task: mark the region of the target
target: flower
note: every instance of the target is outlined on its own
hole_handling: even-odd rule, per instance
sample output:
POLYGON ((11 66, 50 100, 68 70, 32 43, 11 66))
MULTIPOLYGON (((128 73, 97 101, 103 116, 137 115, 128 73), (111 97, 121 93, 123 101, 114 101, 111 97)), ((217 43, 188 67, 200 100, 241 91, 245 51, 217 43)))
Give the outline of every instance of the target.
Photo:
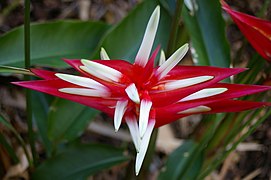
POLYGON ((254 17, 237 11, 232 10, 228 4, 227 4, 222 0, 221 3, 223 8, 226 12, 230 14, 230 15, 241 31, 251 44, 262 57, 269 61, 271 61, 271 22, 254 17))
POLYGON ((154 11, 150 18, 140 47, 133 64, 123 60, 110 60, 105 50, 102 47, 101 54, 102 60, 65 60, 67 63, 80 72, 80 76, 53 72, 37 69, 30 70, 44 80, 38 80, 22 82, 14 82, 14 84, 77 102, 104 112, 114 118, 114 127, 117 132, 122 122, 126 122, 129 129, 137 152, 135 170, 137 175, 142 165, 147 149, 153 129, 169 123, 182 117, 200 113, 234 112, 261 107, 269 104, 261 102, 256 102, 233 100, 235 98, 267 90, 271 87, 263 86, 228 84, 218 82, 228 77, 246 70, 239 68, 225 68, 201 66, 179 66, 177 65, 188 51, 188 43, 182 46, 166 60, 164 55, 161 52, 160 65, 154 68, 154 62, 159 51, 159 47, 150 55, 158 25, 160 16, 160 9, 158 5, 154 11))

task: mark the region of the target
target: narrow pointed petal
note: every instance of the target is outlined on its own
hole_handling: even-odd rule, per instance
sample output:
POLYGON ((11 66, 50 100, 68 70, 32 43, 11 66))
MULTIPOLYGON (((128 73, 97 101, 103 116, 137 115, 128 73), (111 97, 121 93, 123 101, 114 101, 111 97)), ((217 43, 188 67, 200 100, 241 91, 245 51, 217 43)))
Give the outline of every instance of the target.
POLYGON ((159 61, 159 66, 161 66, 166 60, 165 53, 162 49, 161 51, 159 61))
POLYGON ((198 76, 200 77, 196 77, 184 79, 172 81, 170 81, 166 83, 165 84, 165 90, 172 90, 181 88, 190 86, 204 82, 214 78, 214 76, 198 76))
MULTIPOLYGON (((118 71, 122 72, 124 71, 126 75, 126 72, 129 72, 132 67, 132 63, 131 65, 129 62, 121 60, 112 60, 108 61, 100 60, 92 60, 92 61, 103 65, 106 66, 110 67, 117 70, 118 71), (111 62, 112 61, 114 62, 111 62)), ((81 60, 77 59, 64 59, 65 62, 74 68, 78 71, 82 73, 87 74, 79 68, 81 67, 79 66, 83 66, 85 64, 82 64, 81 60)))
POLYGON ((145 67, 149 58, 150 53, 153 45, 154 40, 158 26, 159 21, 160 17, 160 6, 157 6, 153 13, 152 14, 147 26, 141 45, 135 59, 135 64, 136 64, 142 67, 145 67))
POLYGON ((230 6, 223 1, 221 1, 222 6, 225 11, 229 14, 237 25, 238 27, 247 39, 259 54, 264 58, 269 61, 271 61, 271 22, 243 13, 236 11, 231 9, 230 6))
POLYGON ((257 102, 249 101, 231 100, 227 100, 217 103, 211 103, 207 105, 213 110, 209 113, 233 112, 238 112, 253 109, 262 107, 266 107, 271 106, 271 103, 267 102, 257 102))
POLYGON ((107 53, 103 47, 102 47, 100 52, 100 56, 101 60, 110 60, 110 59, 107 53))
POLYGON ((61 92, 71 94, 83 96, 101 97, 106 98, 104 97, 108 97, 110 96, 110 92, 106 91, 97 90, 95 89, 79 88, 62 88, 58 90, 61 92))
POLYGON ((136 87, 134 83, 130 84, 125 90, 125 91, 130 99, 137 104, 138 104, 140 103, 140 99, 137 88, 136 87))
POLYGON ((139 133, 139 129, 136 117, 134 116, 129 116, 125 117, 126 122, 128 126, 131 136, 137 152, 139 152, 140 146, 140 141, 141 141, 139 133))
POLYGON ((169 57, 169 59, 167 59, 165 63, 164 63, 157 69, 157 73, 158 79, 161 79, 167 75, 169 71, 177 65, 182 59, 186 54, 189 48, 189 45, 187 44, 185 44, 177 50, 176 51, 174 54, 169 57))
POLYGON ((81 61, 84 66, 80 66, 81 69, 101 79, 103 79, 109 81, 119 82, 119 81, 123 75, 122 74, 122 73, 112 68, 96 62, 88 60, 82 59, 81 61))
POLYGON ((144 135, 140 145, 139 154, 138 152, 136 158, 136 162, 135 169, 136 175, 138 175, 140 170, 146 153, 149 143, 151 135, 155 125, 155 120, 151 119, 153 120, 150 120, 147 126, 147 129, 145 135, 144 135))
POLYGON ((106 87, 96 81, 93 80, 89 78, 78 76, 66 74, 58 73, 57 73, 54 75, 61 79, 65 81, 69 82, 76 85, 90 88, 97 89, 105 89, 106 87))
MULTIPOLYGON (((210 111, 200 112, 193 112, 185 114, 180 112, 180 109, 190 106, 191 108, 189 109, 193 109, 191 103, 187 102, 186 104, 181 104, 178 108, 172 107, 174 106, 162 108, 156 111, 157 112, 156 121, 156 127, 159 127, 172 122, 183 117, 188 116, 194 114, 199 114, 197 113, 205 114, 222 113, 237 112, 259 108, 264 107, 271 106, 271 103, 265 102, 257 102, 247 101, 233 100, 229 99, 231 100, 223 100, 205 104, 203 105, 211 109, 210 111)), ((199 106, 194 106, 197 107, 199 106)))
POLYGON ((181 111, 176 114, 190 114, 199 113, 211 111, 211 108, 207 106, 199 106, 192 108, 182 111, 181 111))
POLYGON ((114 117, 114 123, 115 131, 117 132, 121 124, 123 116, 127 108, 128 101, 126 100, 122 101, 118 101, 116 105, 114 117))
POLYGON ((150 100, 142 99, 141 103, 140 104, 139 122, 139 127, 140 137, 142 138, 144 135, 146 131, 148 123, 150 112, 152 106, 152 102, 150 100))
POLYGON ((229 89, 226 88, 208 88, 201 90, 186 97, 180 100, 180 102, 182 102, 192 100, 204 98, 217 95, 223 93, 229 89))
MULTIPOLYGON (((116 100, 112 99, 107 99, 103 95, 103 98, 101 102, 101 97, 88 96, 78 95, 60 92, 59 89, 65 88, 71 86, 71 84, 62 80, 57 78, 58 79, 48 80, 37 80, 31 81, 15 82, 11 83, 14 84, 27 88, 45 93, 55 96, 73 101, 90 107, 95 108, 108 114, 113 117, 114 111, 114 110, 107 107, 112 106, 116 104, 116 100)), ((101 92, 96 92, 99 93, 101 92)))
POLYGON ((232 75, 234 75, 243 71, 247 69, 241 68, 223 68, 204 66, 177 66, 173 69, 172 69, 164 79, 166 81, 172 81, 178 79, 190 78, 198 76, 203 76, 207 75, 210 76, 214 76, 214 78, 208 81, 188 87, 186 87, 180 90, 180 89, 173 90, 169 92, 170 91, 152 90, 149 93, 153 103, 159 106, 166 106, 175 103, 181 99, 185 97, 202 89, 207 88, 213 84, 214 84, 232 75))
POLYGON ((47 79, 47 80, 51 79, 55 79, 58 78, 54 75, 57 73, 54 72, 41 69, 31 69, 31 73, 32 72, 39 77, 43 79, 47 79))
POLYGON ((198 9, 198 3, 197 5, 196 1, 192 0, 184 0, 184 3, 186 6, 190 11, 191 15, 194 15, 195 11, 199 10, 198 9))

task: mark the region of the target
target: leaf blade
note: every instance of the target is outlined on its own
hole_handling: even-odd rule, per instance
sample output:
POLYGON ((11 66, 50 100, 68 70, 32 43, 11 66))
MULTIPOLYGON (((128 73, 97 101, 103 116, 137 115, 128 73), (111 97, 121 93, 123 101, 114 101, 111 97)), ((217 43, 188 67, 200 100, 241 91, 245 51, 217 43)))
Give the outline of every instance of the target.
POLYGON ((37 169, 33 174, 33 179, 45 180, 56 179, 64 179, 69 180, 80 179, 84 179, 88 176, 94 174, 99 171, 106 168, 112 167, 112 166, 123 162, 127 160, 127 157, 123 155, 123 151, 120 149, 114 148, 110 146, 106 145, 94 144, 77 144, 79 143, 69 146, 53 158, 46 161, 40 166, 37 169))
MULTIPOLYGON (((109 26, 103 23, 99 22, 87 22, 68 20, 64 21, 62 20, 60 21, 51 22, 43 23, 35 23, 31 25, 31 63, 37 65, 64 67, 68 66, 64 62, 59 59, 63 58, 89 58, 94 51, 100 39, 107 30, 108 30, 109 26)), ((0 64, 12 66, 23 67, 24 58, 23 39, 23 30, 21 26, 7 33, 0 37, 0 64)))

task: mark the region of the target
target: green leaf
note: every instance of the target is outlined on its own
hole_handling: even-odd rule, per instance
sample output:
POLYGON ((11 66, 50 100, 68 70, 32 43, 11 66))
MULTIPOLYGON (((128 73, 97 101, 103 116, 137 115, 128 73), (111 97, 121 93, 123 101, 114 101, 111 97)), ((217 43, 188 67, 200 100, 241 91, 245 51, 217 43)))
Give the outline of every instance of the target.
POLYGON ((174 11, 176 7, 176 0, 160 0, 161 5, 165 8, 170 15, 173 16, 175 11, 174 11))
POLYGON ((186 141, 178 148, 172 153, 170 155, 166 163, 164 171, 162 169, 162 171, 159 176, 159 180, 164 180, 171 179, 169 180, 189 179, 196 179, 196 178, 199 173, 200 172, 203 161, 203 157, 202 153, 195 153, 199 148, 198 144, 191 140, 190 141, 186 141))
POLYGON ((86 106, 77 103, 62 99, 58 98, 53 102, 53 103, 50 108, 49 114, 48 117, 48 134, 50 139, 54 142, 60 142, 64 140, 69 140, 67 141, 73 140, 80 135, 86 127, 87 124, 97 115, 98 111, 86 106))
POLYGON ((21 68, 6 66, 1 66, 0 64, 0 73, 12 73, 19 74, 30 75, 34 76, 34 74, 29 70, 21 68))
POLYGON ((53 158, 47 160, 39 166, 33 174, 33 179, 44 180, 58 179, 61 180, 84 180, 89 176, 94 174, 104 169, 109 168, 113 166, 123 162, 129 159, 124 155, 122 150, 107 145, 93 144, 76 144, 64 149, 61 153, 60 153, 53 158))
POLYGON ((209 0, 195 0, 198 6, 198 10, 196 10, 192 15, 189 11, 184 5, 183 12, 183 17, 186 27, 187 28, 191 38, 193 47, 195 48, 195 54, 193 53, 194 59, 198 61, 197 64, 200 65, 209 65, 223 67, 229 67, 230 61, 230 52, 229 45, 226 39, 225 32, 225 23, 223 20, 221 10, 221 6, 219 1, 213 1, 211 4, 209 0))
MULTIPOLYGON (((54 22, 33 24, 31 26, 31 65, 39 65, 52 66, 63 67, 68 66, 60 58, 89 58, 92 54, 101 38, 108 29, 110 27, 104 23, 96 22, 68 21, 58 21, 54 22)), ((0 37, 0 64, 5 65, 23 67, 24 62, 23 35, 23 28, 19 27, 7 33, 0 37)))
POLYGON ((32 106, 33 118, 37 126, 38 130, 38 134, 40 137, 48 155, 50 155, 52 152, 52 146, 47 134, 48 128, 48 118, 49 106, 50 102, 48 102, 48 99, 46 94, 35 91, 32 91, 32 104, 35 106, 32 106))
MULTIPOLYGON (((100 46, 105 48, 108 54, 111 59, 124 59, 133 62, 142 40, 147 24, 152 12, 159 3, 158 0, 152 1, 145 1, 140 4, 126 17, 117 25, 111 29, 107 35, 103 39, 100 44, 100 46)), ((159 43, 162 49, 166 49, 168 41, 170 30, 171 18, 165 9, 161 6, 161 13, 160 20, 153 48, 156 48, 159 43)), ((99 58, 99 49, 95 54, 94 58, 99 58)))

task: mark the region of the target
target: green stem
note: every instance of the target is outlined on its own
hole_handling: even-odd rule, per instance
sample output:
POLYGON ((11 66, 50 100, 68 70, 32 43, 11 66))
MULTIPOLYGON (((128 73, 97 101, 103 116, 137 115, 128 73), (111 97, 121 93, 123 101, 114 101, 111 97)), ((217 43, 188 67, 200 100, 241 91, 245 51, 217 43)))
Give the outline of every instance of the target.
POLYGON ((181 20, 181 15, 183 4, 183 0, 177 0, 176 9, 173 19, 171 29, 168 45, 167 50, 167 55, 172 54, 174 51, 176 47, 175 47, 176 45, 178 32, 180 20, 181 20))
MULTIPOLYGON (((25 68, 28 69, 30 68, 30 0, 25 0, 24 19, 24 40, 25 60, 25 68)), ((33 164, 35 167, 37 160, 37 155, 35 147, 35 141, 33 129, 32 124, 33 124, 32 119, 32 109, 31 96, 31 92, 30 90, 26 90, 26 99, 27 113, 27 117, 28 135, 29 141, 33 158, 33 164)), ((27 76, 25 76, 25 80, 27 81, 31 79, 31 77, 27 76)))

